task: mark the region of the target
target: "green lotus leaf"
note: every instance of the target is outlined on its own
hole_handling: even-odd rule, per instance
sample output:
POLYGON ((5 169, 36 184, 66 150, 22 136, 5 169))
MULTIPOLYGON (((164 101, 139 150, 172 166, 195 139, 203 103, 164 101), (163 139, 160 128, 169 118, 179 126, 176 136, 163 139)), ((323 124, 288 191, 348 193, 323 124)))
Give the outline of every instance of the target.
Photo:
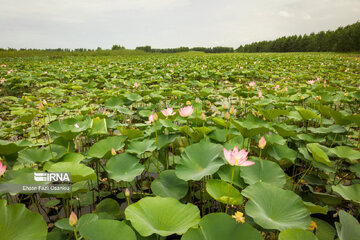
POLYGON ((138 154, 142 154, 146 152, 151 152, 155 150, 156 148, 156 144, 155 139, 145 139, 141 141, 131 141, 128 147, 127 152, 132 153, 138 154))
POLYGON ((318 227, 315 234, 319 240, 334 240, 334 238, 336 234, 336 232, 333 226, 323 220, 315 218, 311 219, 316 223, 318 227))
POLYGON ((342 133, 346 132, 346 130, 343 126, 337 125, 332 125, 328 127, 319 127, 317 128, 309 127, 308 130, 314 133, 324 134, 333 133, 342 133))
POLYGON ((311 213, 312 214, 322 214, 326 215, 328 211, 328 207, 327 206, 323 207, 319 205, 316 205, 311 202, 304 202, 304 203, 306 207, 311 213))
POLYGON ((144 237, 149 236, 155 233, 164 236, 168 236, 174 234, 180 235, 185 233, 188 229, 197 225, 200 220, 200 211, 196 206, 190 203, 186 204, 187 205, 181 203, 177 200, 172 198, 152 197, 146 197, 127 207, 125 210, 126 219, 130 221, 133 227, 144 237))
POLYGON ((199 223, 200 227, 195 229, 190 229, 182 236, 181 240, 229 240, 238 239, 259 240, 263 239, 260 233, 250 225, 247 223, 238 223, 230 216, 224 213, 211 213, 203 217, 199 223))
POLYGON ((165 197, 170 197, 180 200, 178 199, 184 198, 188 191, 188 183, 185 181, 177 177, 174 170, 167 170, 162 172, 161 171, 159 179, 154 180, 151 185, 151 189, 154 194, 158 196, 165 197))
POLYGON ((130 240, 137 240, 135 233, 130 226, 127 225, 124 221, 120 221, 108 219, 97 219, 99 220, 89 222, 89 223, 85 224, 79 229, 80 233, 84 237, 89 240, 121 240, 125 239, 130 240))
POLYGON ((269 109, 265 110, 261 110, 262 115, 268 120, 271 121, 277 117, 281 116, 282 115, 287 116, 290 112, 288 110, 276 109, 269 109))
POLYGON ((306 120, 315 119, 319 119, 320 117, 316 114, 310 110, 298 107, 296 109, 299 113, 301 115, 302 119, 306 121, 306 120))
POLYGON ((295 151, 287 146, 288 145, 271 145, 267 150, 267 154, 278 161, 284 160, 288 161, 292 163, 295 163, 295 158, 296 160, 297 155, 296 151, 295 151))
POLYGON ((333 191, 341 195, 344 199, 353 201, 359 203, 360 203, 360 184, 354 184, 349 186, 345 186, 338 184, 340 185, 332 186, 333 191))
POLYGON ((330 167, 332 166, 332 162, 329 159, 326 153, 321 149, 319 144, 315 143, 311 143, 306 145, 307 149, 312 153, 313 158, 317 161, 326 165, 330 167))
POLYGON ((16 153, 25 148, 32 145, 32 143, 26 140, 22 140, 17 142, 11 142, 3 140, 0 139, 0 155, 5 155, 3 156, 10 155, 16 153))
POLYGON ((124 142, 126 137, 124 136, 111 136, 97 142, 89 148, 88 155, 90 157, 99 158, 103 158, 108 155, 110 156, 110 153, 113 147, 115 151, 121 150, 120 149, 125 145, 124 142))
POLYGON ((91 119, 87 119, 83 121, 80 121, 74 118, 66 118, 68 119, 60 120, 56 121, 48 125, 48 130, 51 132, 55 133, 60 136, 69 141, 73 139, 82 132, 86 131, 87 129, 91 128, 92 124, 92 120, 91 119))
POLYGON ((203 176, 211 175, 218 171, 219 167, 225 164, 224 160, 220 157, 223 149, 220 145, 207 142, 202 142, 193 144, 185 148, 184 152, 182 153, 182 157, 176 167, 176 175, 181 179, 186 181, 191 180, 200 180, 203 176))
POLYGON ((360 152, 352 149, 351 147, 345 146, 337 146, 337 147, 330 149, 331 153, 335 154, 337 157, 349 160, 350 163, 355 163, 357 159, 358 161, 360 158, 360 152))
POLYGON ((288 229, 280 232, 279 236, 279 240, 318 240, 318 238, 310 231, 301 229, 297 229, 293 228, 294 229, 288 229))
MULTIPOLYGON (((18 153, 20 154, 18 156, 18 161, 26 165, 32 165, 36 163, 43 163, 48 161, 52 159, 52 156, 50 151, 49 148, 28 148, 18 153)), ((52 153, 55 154, 57 153, 52 153)))
POLYGON ((26 208, 24 204, 17 204, 7 205, 6 200, 0 200, 0 233, 1 231, 0 239, 7 240, 31 240, 35 239, 40 240, 45 240, 47 235, 47 225, 43 218, 40 214, 32 212, 26 208))
POLYGON ((360 163, 358 163, 351 165, 349 168, 349 170, 355 173, 357 177, 359 177, 360 179, 360 163))
POLYGON ((314 197, 321 201, 322 202, 327 205, 335 206, 341 204, 342 200, 337 196, 332 195, 330 194, 318 192, 313 192, 314 197))
POLYGON ((105 107, 112 109, 115 109, 124 105, 131 105, 132 101, 128 100, 129 99, 122 97, 115 96, 108 98, 105 103, 105 107))
POLYGON ((71 182, 76 183, 74 182, 79 182, 85 180, 94 180, 98 179, 93 169, 89 167, 84 164, 78 163, 80 164, 75 164, 71 162, 60 162, 49 165, 45 165, 43 170, 47 170, 49 172, 70 172, 71 174, 71 182))
POLYGON ((116 110, 121 113, 123 114, 130 115, 131 115, 135 113, 133 112, 129 109, 125 107, 118 106, 117 108, 116 106, 116 110))
POLYGON ((169 144, 174 142, 176 138, 177 138, 181 135, 175 134, 171 134, 173 135, 158 135, 158 147, 157 149, 159 150, 164 147, 169 145, 169 144))
POLYGON ((311 221, 310 216, 310 212, 305 207, 300 197, 293 192, 288 190, 284 190, 266 183, 258 182, 248 187, 242 191, 242 195, 248 198, 249 200, 246 204, 246 213, 253 218, 255 222, 265 229, 276 229, 280 231, 293 228, 303 229, 306 230, 309 226, 311 221))
POLYGON ((68 231, 74 231, 74 229, 71 225, 70 227, 69 220, 69 218, 63 218, 55 222, 55 224, 54 224, 57 228, 68 231))
POLYGON ((356 218, 351 215, 343 210, 340 210, 339 213, 340 223, 336 222, 335 221, 335 225, 337 232, 338 236, 340 240, 356 240, 360 239, 360 225, 356 218))
POLYGON ((295 136, 296 135, 296 131, 298 128, 298 127, 293 125, 289 125, 282 123, 280 124, 278 123, 273 125, 274 129, 278 132, 280 136, 285 137, 295 136))
POLYGON ((206 182, 206 191, 208 192, 211 197, 220 202, 225 204, 229 203, 231 205, 242 205, 243 203, 243 198, 239 190, 222 180, 215 179, 211 179, 206 182))
POLYGON ((120 216, 121 212, 120 206, 116 200, 109 198, 107 198, 103 200, 96 206, 96 209, 95 213, 105 213, 113 217, 114 219, 120 216))
POLYGON ((99 218, 97 214, 90 213, 88 214, 82 215, 78 221, 77 228, 77 229, 81 229, 84 225, 95 221, 99 219, 99 218))
POLYGON ((95 135, 108 134, 107 125, 106 119, 104 118, 101 119, 97 118, 93 118, 92 121, 92 125, 89 131, 89 135, 95 135))
POLYGON ((126 136, 129 139, 133 139, 137 138, 142 137, 144 136, 144 132, 138 129, 130 129, 121 127, 119 128, 118 128, 122 135, 126 136))
POLYGON ((107 163, 105 168, 108 173, 110 178, 114 179, 116 181, 125 181, 130 182, 134 180, 134 178, 142 173, 144 169, 143 165, 139 164, 139 159, 135 156, 128 153, 122 153, 124 154, 119 154, 111 158, 110 159, 107 163))
POLYGON ((81 161, 85 159, 85 158, 82 154, 78 153, 74 153, 70 152, 65 154, 64 155, 60 160, 60 162, 71 162, 77 164, 81 162, 81 161))
POLYGON ((243 122, 232 120, 232 122, 239 132, 240 132, 242 136, 248 138, 262 133, 274 131, 270 125, 269 124, 269 123, 261 119, 257 118, 250 114, 247 117, 243 122))
POLYGON ((221 179, 229 183, 231 182, 232 172, 232 171, 234 167, 233 185, 237 186, 241 188, 245 188, 246 186, 245 182, 244 181, 240 176, 241 168, 240 166, 232 166, 228 164, 224 165, 219 169, 217 173, 221 179))
POLYGON ((286 181, 286 177, 284 172, 278 164, 270 161, 264 160, 260 161, 256 159, 257 160, 253 159, 250 160, 256 163, 252 165, 247 167, 240 172, 240 176, 244 179, 244 182, 250 185, 251 185, 257 182, 265 182, 281 188, 285 185, 286 181))
POLYGON ((127 94, 122 95, 127 98, 129 100, 134 102, 139 101, 143 100, 141 99, 143 98, 139 95, 134 93, 131 93, 127 94))

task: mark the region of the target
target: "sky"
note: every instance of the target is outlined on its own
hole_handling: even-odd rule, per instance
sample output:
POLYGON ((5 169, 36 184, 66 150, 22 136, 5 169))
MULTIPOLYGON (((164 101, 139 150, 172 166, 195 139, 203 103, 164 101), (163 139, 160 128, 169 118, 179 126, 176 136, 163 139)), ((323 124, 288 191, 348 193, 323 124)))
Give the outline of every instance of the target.
POLYGON ((89 48, 94 49, 98 47, 107 49, 116 44, 124 46, 128 49, 133 49, 137 46, 149 45, 153 48, 171 48, 183 46, 192 47, 200 46, 204 47, 227 46, 236 48, 240 45, 263 40, 271 40, 284 36, 330 30, 360 21, 360 0, 190 0, 6 0, 0 0, 0 49, 9 47, 16 48, 89 48))

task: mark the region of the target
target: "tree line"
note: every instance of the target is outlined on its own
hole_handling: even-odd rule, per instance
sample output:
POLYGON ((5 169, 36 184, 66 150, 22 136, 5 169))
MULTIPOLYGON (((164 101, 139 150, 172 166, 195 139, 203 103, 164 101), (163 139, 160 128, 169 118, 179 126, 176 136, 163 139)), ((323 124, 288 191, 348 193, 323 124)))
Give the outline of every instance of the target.
POLYGON ((356 52, 360 51, 360 22, 356 22, 356 23, 342 27, 337 28, 335 31, 330 31, 315 33, 300 35, 294 35, 286 37, 282 37, 272 41, 262 41, 244 45, 236 49, 236 52, 356 52))
POLYGON ((151 48, 151 46, 140 46, 135 48, 137 49, 135 50, 141 50, 146 52, 159 53, 176 53, 194 51, 198 51, 208 53, 229 53, 234 52, 234 48, 230 47, 225 47, 221 46, 213 47, 205 48, 207 47, 196 47, 192 48, 186 47, 173 48, 169 48, 159 49, 151 48))

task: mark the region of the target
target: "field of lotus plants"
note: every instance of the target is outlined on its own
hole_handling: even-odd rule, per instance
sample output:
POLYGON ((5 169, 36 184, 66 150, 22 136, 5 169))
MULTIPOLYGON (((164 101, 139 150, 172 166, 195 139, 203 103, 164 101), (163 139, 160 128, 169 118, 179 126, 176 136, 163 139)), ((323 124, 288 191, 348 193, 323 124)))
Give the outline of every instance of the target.
POLYGON ((358 55, 325 53, 267 54, 153 54, 136 56, 48 57, 0 58, 0 240, 66 240, 167 239, 200 240, 260 239, 275 240, 360 240, 360 188, 360 59, 358 55), (5 187, 38 184, 39 175, 47 173, 70 173, 71 187, 68 192, 56 193, 49 191, 32 192, 5 187))

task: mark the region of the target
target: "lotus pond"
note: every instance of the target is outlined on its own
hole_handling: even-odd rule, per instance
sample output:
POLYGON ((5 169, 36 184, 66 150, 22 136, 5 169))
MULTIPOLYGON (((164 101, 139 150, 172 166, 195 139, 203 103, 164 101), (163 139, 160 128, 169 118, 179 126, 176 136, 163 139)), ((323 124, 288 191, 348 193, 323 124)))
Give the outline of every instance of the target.
POLYGON ((71 173, 71 192, 59 194, 13 191, 0 193, 0 240, 50 239, 87 239, 91 240, 116 239, 140 239, 225 240, 229 239, 332 240, 360 239, 359 211, 360 201, 360 114, 360 59, 357 55, 302 53, 292 54, 232 54, 214 55, 188 54, 128 56, 0 58, 0 157, 0 185, 13 184, 36 184, 34 173, 57 172, 71 173))

